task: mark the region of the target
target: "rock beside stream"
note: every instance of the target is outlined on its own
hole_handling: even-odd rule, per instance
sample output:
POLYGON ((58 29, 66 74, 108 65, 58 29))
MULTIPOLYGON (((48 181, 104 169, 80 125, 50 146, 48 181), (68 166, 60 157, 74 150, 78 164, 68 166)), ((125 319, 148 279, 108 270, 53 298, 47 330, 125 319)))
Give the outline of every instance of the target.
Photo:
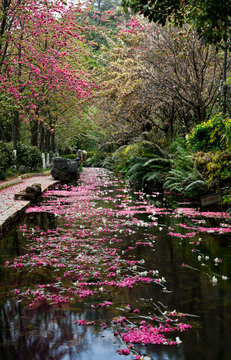
POLYGON ((42 188, 40 183, 35 183, 31 185, 26 187, 26 189, 21 191, 20 192, 15 194, 14 197, 15 200, 35 200, 42 192, 42 188))
POLYGON ((77 161, 59 157, 56 157, 52 159, 52 166, 51 173, 52 177, 56 180, 60 180, 64 181, 69 182, 79 179, 79 169, 78 171, 79 162, 77 161))

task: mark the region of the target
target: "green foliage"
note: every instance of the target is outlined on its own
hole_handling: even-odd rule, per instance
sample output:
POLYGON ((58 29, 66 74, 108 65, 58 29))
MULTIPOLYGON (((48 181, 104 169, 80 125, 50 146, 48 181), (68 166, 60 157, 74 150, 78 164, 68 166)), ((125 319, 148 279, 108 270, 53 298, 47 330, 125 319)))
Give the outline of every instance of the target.
POLYGON ((1 170, 0 171, 0 181, 5 180, 7 176, 5 172, 1 170))
POLYGON ((87 151, 87 158, 92 158, 94 156, 95 152, 96 151, 87 151))
POLYGON ((147 158, 147 160, 151 158, 155 148, 158 145, 154 145, 151 141, 138 141, 132 144, 122 146, 114 152, 112 158, 116 165, 116 170, 126 174, 131 166, 133 165, 133 159, 138 158, 147 158))
POLYGON ((10 142, 11 141, 12 133, 12 121, 13 115, 12 117, 13 111, 17 109, 17 105, 13 104, 12 98, 8 97, 6 93, 1 93, 0 96, 0 140, 8 141, 10 142))
POLYGON ((172 169, 168 172, 164 182, 164 189, 177 193, 179 193, 186 197, 195 198, 207 192, 207 184, 200 171, 196 168, 194 156, 190 153, 185 144, 185 139, 179 138, 170 146, 169 150, 172 154, 172 169))
POLYGON ((195 198, 205 193, 207 189, 207 184, 202 175, 195 167, 195 159, 189 152, 187 149, 183 139, 178 139, 168 148, 164 148, 156 144, 149 142, 142 141, 119 148, 113 155, 112 158, 116 164, 116 169, 124 174, 132 185, 138 187, 145 187, 151 190, 164 188, 164 189, 178 193, 188 197, 195 198))
POLYGON ((115 165, 111 154, 110 154, 106 156, 102 163, 102 167, 106 168, 110 170, 114 170, 115 165))
MULTIPOLYGON (((198 198, 198 196, 206 192, 207 185, 201 174, 194 167, 190 169, 182 168, 180 164, 176 162, 175 167, 168 173, 164 183, 164 189, 174 192, 179 193, 187 197, 194 198, 198 198)), ((189 162, 188 164, 194 165, 193 162, 189 162)))
POLYGON ((210 118, 209 120, 198 125, 192 129, 191 133, 188 137, 187 141, 192 147, 194 151, 198 151, 223 150, 231 147, 231 119, 223 118, 221 113, 218 113, 210 118))
POLYGON ((202 152, 198 152, 196 155, 196 166, 203 175, 207 181, 210 189, 214 191, 219 190, 219 189, 228 186, 230 189, 231 185, 231 149, 225 151, 209 152, 206 153, 202 152))
POLYGON ((35 169, 41 166, 42 164, 42 159, 41 154, 37 147, 27 145, 20 143, 17 146, 17 151, 16 166, 19 168, 21 166, 25 167, 27 169, 31 169, 29 170, 35 169))
POLYGON ((3 172, 10 168, 14 165, 15 159, 13 152, 13 148, 12 143, 7 143, 3 141, 0 141, 0 170, 3 170, 3 172))
POLYGON ((166 0, 151 2, 147 0, 122 0, 122 4, 125 9, 130 8, 135 12, 138 12, 142 14, 146 17, 151 21, 156 22, 164 26, 169 16, 170 15, 174 15, 177 22, 182 22, 183 14, 182 9, 184 6, 184 2, 181 0, 166 0))
POLYGON ((67 155, 62 155, 62 157, 73 160, 77 159, 76 158, 76 154, 69 154, 67 155))
POLYGON ((153 143, 149 141, 139 141, 133 144, 123 146, 114 153, 112 157, 116 165, 116 170, 124 174, 128 179, 130 183, 137 187, 159 187, 163 185, 164 178, 166 173, 171 167, 171 160, 167 152, 158 145, 153 143))
POLYGON ((196 30, 199 36, 203 37, 209 42, 215 44, 226 42, 230 35, 231 29, 230 23, 231 13, 230 0, 158 0, 154 1, 142 0, 122 0, 122 4, 125 9, 131 8, 135 13, 139 12, 145 16, 151 21, 164 25, 171 18, 175 24, 179 26, 186 22, 192 23, 196 30))
POLYGON ((110 153, 97 150, 98 151, 92 152, 94 151, 90 151, 87 153, 88 157, 85 163, 85 166, 90 167, 107 167, 106 159, 109 155, 110 157, 110 153))
POLYGON ((143 187, 145 183, 144 179, 146 172, 144 165, 148 160, 148 158, 144 157, 132 157, 128 164, 128 168, 127 175, 129 179, 129 181, 133 186, 140 187, 142 186, 143 187))

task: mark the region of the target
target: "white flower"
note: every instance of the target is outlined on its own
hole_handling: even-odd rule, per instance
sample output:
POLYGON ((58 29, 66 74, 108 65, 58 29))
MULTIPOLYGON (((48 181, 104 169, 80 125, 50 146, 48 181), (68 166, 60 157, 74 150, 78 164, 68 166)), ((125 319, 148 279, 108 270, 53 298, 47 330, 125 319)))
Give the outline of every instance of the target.
POLYGON ((176 337, 176 340, 177 344, 181 344, 182 342, 179 337, 176 337))
POLYGON ((229 278, 226 276, 222 275, 222 280, 227 280, 229 278))
POLYGON ((137 266, 135 264, 132 268, 133 270, 137 270, 137 266))
POLYGON ((139 275, 142 276, 147 276, 147 271, 143 271, 145 272, 140 272, 139 275))
POLYGON ((209 256, 205 256, 205 260, 208 260, 209 258, 209 256))
POLYGON ((202 257, 201 255, 198 255, 198 261, 201 261, 202 257))
POLYGON ((212 278, 212 283, 215 284, 217 283, 217 279, 214 275, 212 278))

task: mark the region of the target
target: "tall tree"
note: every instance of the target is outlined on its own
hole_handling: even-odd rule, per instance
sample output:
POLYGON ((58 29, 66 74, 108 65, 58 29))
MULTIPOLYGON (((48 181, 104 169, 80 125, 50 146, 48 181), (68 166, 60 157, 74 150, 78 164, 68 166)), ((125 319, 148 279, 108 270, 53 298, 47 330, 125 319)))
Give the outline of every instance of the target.
POLYGON ((231 0, 154 0, 149 1, 147 0, 122 0, 122 3, 125 9, 131 8, 134 12, 138 12, 147 17, 151 21, 164 25, 172 17, 176 25, 181 25, 185 22, 191 22, 195 27, 199 35, 203 36, 205 38, 211 43, 219 43, 222 41, 226 42, 229 37, 230 39, 231 23, 231 0))
POLYGON ((173 137, 174 132, 187 133, 195 123, 199 123, 206 120, 216 103, 222 77, 222 66, 220 58, 215 48, 199 40, 194 30, 189 25, 182 28, 168 27, 164 28, 154 24, 150 24, 140 19, 132 18, 126 27, 122 27, 118 35, 119 41, 112 44, 111 48, 104 48, 105 54, 101 56, 105 65, 102 69, 105 88, 100 94, 104 100, 102 105, 108 112, 113 120, 109 125, 111 130, 117 137, 135 136, 143 131, 149 131, 153 126, 167 136, 173 137))
POLYGON ((196 30, 198 35, 204 39, 208 43, 213 44, 219 47, 223 50, 223 74, 222 91, 223 113, 226 114, 227 110, 227 62, 228 52, 231 47, 231 0, 157 0, 153 1, 143 0, 122 0, 122 3, 125 10, 130 9, 137 13, 138 12, 147 17, 151 21, 164 25, 169 20, 173 21, 178 26, 187 23, 192 24, 196 30))
MULTIPOLYGON (((44 146, 44 128, 55 131, 55 123, 65 114, 64 108, 78 106, 86 99, 92 96, 93 83, 90 76, 88 65, 89 52, 83 34, 89 32, 90 27, 86 20, 86 9, 79 6, 66 5, 62 0, 12 0, 3 2, 1 22, 1 67, 0 71, 1 89, 2 94, 7 94, 15 106, 13 126, 14 147, 18 140, 19 127, 20 121, 31 122, 33 130, 36 121, 40 123, 39 129, 41 130, 40 147, 44 146)), ((38 140, 34 137, 33 142, 37 144, 38 140)))

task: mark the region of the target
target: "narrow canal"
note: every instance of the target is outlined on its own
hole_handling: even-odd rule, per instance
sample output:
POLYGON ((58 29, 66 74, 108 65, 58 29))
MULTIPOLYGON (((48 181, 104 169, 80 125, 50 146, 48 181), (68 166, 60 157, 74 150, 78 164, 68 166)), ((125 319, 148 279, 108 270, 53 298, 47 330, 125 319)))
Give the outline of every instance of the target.
POLYGON ((183 203, 174 208, 158 192, 146 195, 141 191, 137 192, 131 189, 122 181, 103 169, 86 169, 82 173, 79 184, 75 186, 57 186, 43 195, 41 203, 30 207, 21 223, 0 241, 0 360, 11 360, 110 360, 128 359, 163 360, 227 360, 231 358, 230 326, 231 322, 231 216, 227 213, 207 211, 202 212, 183 203))

